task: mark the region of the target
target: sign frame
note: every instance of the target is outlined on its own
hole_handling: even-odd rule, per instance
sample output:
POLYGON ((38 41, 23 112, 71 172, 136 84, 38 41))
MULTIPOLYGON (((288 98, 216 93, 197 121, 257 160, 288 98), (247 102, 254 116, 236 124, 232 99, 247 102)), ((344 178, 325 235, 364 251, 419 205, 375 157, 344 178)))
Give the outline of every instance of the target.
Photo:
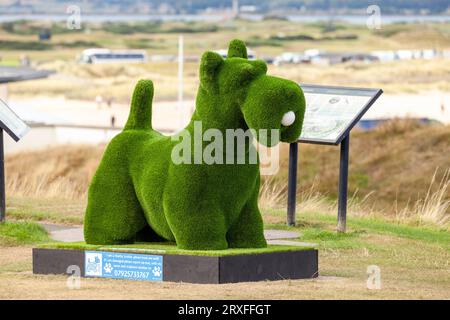
MULTIPOLYGON (((367 102, 352 119, 348 125, 345 128, 333 142, 325 139, 299 138, 297 142, 304 143, 318 144, 329 145, 339 145, 342 141, 350 132, 353 128, 379 97, 380 97, 383 92, 383 89, 349 87, 343 86, 344 87, 336 86, 329 86, 310 84, 300 84, 303 91, 310 89, 337 91, 339 90, 352 91, 356 93, 361 92, 371 92, 371 95, 363 95, 371 98, 367 102)), ((327 94, 324 91, 323 94, 327 94)))
MULTIPOLYGON (((0 66, 0 85, 6 85, 11 82, 16 82, 36 79, 45 78, 54 73, 56 71, 44 70, 36 70, 29 67, 22 67, 0 66)), ((5 131, 17 142, 30 131, 29 127, 23 134, 21 137, 17 136, 3 121, 0 121, 0 223, 5 221, 6 217, 5 183, 4 166, 4 138, 3 131, 5 131)), ((5 101, 1 100, 4 105, 17 116, 14 111, 10 108, 5 101)))
POLYGON ((5 84, 13 82, 17 82, 38 79, 45 78, 55 73, 55 71, 49 70, 38 70, 28 67, 1 66, 0 69, 0 84, 5 84))
POLYGON ((0 108, 3 105, 8 108, 10 112, 27 126, 27 128, 23 135, 21 136, 18 135, 12 130, 0 119, 0 129, 6 131, 11 138, 16 142, 17 142, 24 136, 29 132, 30 128, 8 105, 7 103, 0 98, 0 108))
POLYGON ((295 226, 297 183, 298 155, 298 144, 301 143, 327 145, 340 145, 340 163, 338 187, 338 215, 337 232, 346 232, 346 219, 348 191, 348 177, 349 155, 350 133, 353 128, 362 117, 382 94, 383 90, 379 89, 330 86, 304 84, 300 85, 302 89, 307 88, 318 88, 323 90, 327 89, 332 90, 365 91, 373 92, 372 96, 352 119, 346 127, 338 136, 334 142, 329 141, 322 139, 311 139, 299 138, 296 142, 290 143, 289 158, 287 210, 287 224, 290 226, 295 226))
POLYGON ((26 129, 22 136, 19 136, 12 130, 0 119, 0 222, 5 221, 6 217, 6 207, 5 184, 4 161, 4 130, 8 133, 15 142, 17 142, 25 135, 29 132, 30 128, 7 104, 7 103, 0 99, 0 107, 5 107, 16 117, 26 125, 26 129))

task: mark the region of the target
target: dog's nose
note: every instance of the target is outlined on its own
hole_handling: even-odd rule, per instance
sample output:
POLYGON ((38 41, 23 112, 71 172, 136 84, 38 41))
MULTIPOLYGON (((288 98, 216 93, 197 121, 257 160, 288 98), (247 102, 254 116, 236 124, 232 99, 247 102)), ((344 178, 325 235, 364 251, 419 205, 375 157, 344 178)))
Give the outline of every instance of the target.
POLYGON ((292 125, 295 121, 295 113, 292 111, 288 111, 290 112, 285 113, 282 118, 281 123, 284 126, 288 126, 292 125))

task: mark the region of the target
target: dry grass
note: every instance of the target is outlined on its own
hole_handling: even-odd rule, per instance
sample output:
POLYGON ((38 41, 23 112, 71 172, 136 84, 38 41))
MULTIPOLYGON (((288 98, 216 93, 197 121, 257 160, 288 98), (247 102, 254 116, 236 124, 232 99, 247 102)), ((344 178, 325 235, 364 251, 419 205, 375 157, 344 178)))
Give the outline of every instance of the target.
MULTIPOLYGON (((287 184, 282 184, 274 178, 266 178, 262 183, 260 191, 259 205, 262 210, 273 210, 285 208, 287 201, 287 184)), ((297 206, 296 210, 299 212, 312 212, 331 213, 336 206, 335 201, 331 201, 324 195, 317 191, 313 185, 308 189, 297 193, 297 206)))
MULTIPOLYGON (((228 41, 236 37, 250 41, 256 37, 264 38, 281 33, 288 35, 305 34, 317 37, 350 34, 358 34, 358 40, 285 41, 276 46, 265 45, 251 48, 261 57, 278 55, 283 52, 297 52, 313 48, 342 52, 354 51, 363 52, 374 50, 418 49, 450 49, 450 39, 446 30, 447 24, 415 24, 399 27, 403 29, 389 37, 382 34, 397 26, 386 26, 379 32, 373 32, 362 26, 347 25, 341 30, 324 34, 319 26, 279 21, 250 22, 242 21, 235 21, 224 26, 219 32, 185 35, 185 53, 190 56, 200 56, 204 51, 225 48, 228 41)), ((132 87, 138 78, 150 78, 156 82, 155 100, 176 99, 177 64, 173 62, 149 62, 145 64, 125 65, 81 65, 76 62, 76 58, 84 48, 62 48, 57 50, 35 51, 6 51, 1 53, 4 61, 17 59, 25 52, 37 67, 56 70, 59 74, 44 80, 10 84, 10 95, 63 95, 70 99, 93 100, 98 93, 121 102, 128 102, 132 91, 132 87)), ((269 73, 305 83, 327 83, 337 85, 350 85, 382 87, 386 93, 407 92, 417 92, 427 90, 435 90, 450 91, 450 58, 436 60, 417 60, 370 64, 348 63, 331 67, 304 64, 300 65, 270 66, 269 73)), ((78 41, 95 42, 109 48, 125 48, 130 40, 140 40, 158 46, 147 50, 149 55, 162 54, 177 55, 177 34, 137 34, 122 36, 113 35, 94 29, 91 33, 81 33, 62 35, 55 35, 49 43, 72 42, 78 41)), ((198 83, 198 62, 186 62, 185 66, 184 79, 185 96, 191 98, 195 96, 198 83)), ((35 40, 34 36, 25 36, 13 35, 0 30, 1 39, 26 42, 35 40)))
POLYGON ((332 83, 335 85, 383 88, 384 92, 389 94, 402 92, 415 93, 431 90, 435 90, 450 91, 450 59, 438 59, 436 60, 425 60, 399 61, 383 63, 363 64, 365 63, 349 63, 334 65, 331 68, 327 66, 307 65, 294 66, 288 65, 277 67, 271 67, 269 72, 302 83, 314 83, 327 84, 332 83))
MULTIPOLYGON (((404 223, 422 226, 432 225, 444 229, 450 230, 450 199, 449 195, 450 183, 450 169, 448 169, 439 181, 436 177, 439 170, 436 170, 430 181, 425 198, 418 199, 412 206, 408 203, 402 208, 398 208, 398 202, 395 203, 395 212, 394 217, 381 210, 376 208, 374 204, 368 200, 375 195, 369 192, 365 197, 361 198, 357 196, 357 192, 350 196, 348 200, 348 214, 353 217, 366 217, 383 218, 400 223, 404 223)), ((323 214, 335 215, 338 209, 338 205, 337 200, 331 200, 324 195, 317 191, 314 184, 308 189, 298 192, 297 197, 297 212, 304 213, 319 212, 323 214)), ((275 178, 268 178, 262 183, 259 204, 263 211, 280 209, 286 207, 286 202, 287 186, 276 182, 275 178)))
MULTIPOLYGON (((161 101, 177 99, 177 64, 170 62, 149 62, 145 64, 133 65, 84 65, 80 66, 76 62, 59 60, 54 62, 43 63, 40 68, 57 70, 58 74, 44 80, 19 83, 10 85, 10 94, 14 96, 34 96, 38 95, 55 96, 64 96, 69 99, 93 101, 98 94, 106 97, 110 97, 119 102, 128 103, 135 83, 138 79, 145 78, 153 80, 155 84, 155 100, 161 101)), ((361 63, 348 63, 334 66, 298 65, 270 66, 269 73, 303 83, 331 83, 335 85, 367 87, 382 87, 386 93, 415 93, 433 90, 450 91, 450 59, 439 59, 427 61, 401 61, 386 63, 365 64, 361 63)), ((190 62, 185 64, 184 81, 184 94, 186 98, 191 99, 195 97, 198 86, 198 62, 190 62)))
POLYGON ((81 192, 77 189, 77 185, 73 182, 61 177, 57 178, 53 178, 48 175, 43 175, 36 177, 30 177, 32 178, 25 177, 21 179, 16 175, 12 175, 9 179, 6 187, 9 193, 19 197, 40 197, 51 198, 74 199, 84 198, 87 192, 81 192))
POLYGON ((447 170, 440 181, 436 181, 436 173, 433 175, 425 198, 417 200, 412 206, 408 205, 397 213, 396 212, 397 220, 412 219, 416 219, 419 224, 433 224, 441 226, 449 225, 450 219, 450 200, 447 195, 450 188, 450 170, 447 170), (435 189, 435 191, 431 190, 435 189))
MULTIPOLYGON (((422 126, 409 121, 395 121, 368 132, 353 132, 351 140, 349 178, 349 194, 353 195, 360 200, 366 197, 366 203, 393 217, 396 207, 404 207, 408 204, 426 198, 431 178, 436 173, 436 180, 441 180, 450 166, 450 126, 422 126)), ((309 190, 313 184, 317 191, 333 198, 337 198, 337 189, 339 166, 339 148, 331 146, 300 145, 299 152, 299 190, 309 190)), ((280 181, 287 182, 288 147, 283 146, 281 157, 281 170, 277 177, 280 181)), ((444 193, 443 197, 449 200, 450 194, 448 188, 444 193)), ((439 185, 433 184, 431 192, 435 192, 439 185)))
MULTIPOLYGON (((367 201, 374 195, 370 193, 361 199, 354 193, 348 200, 348 215, 354 217, 365 217, 382 218, 400 223, 411 224, 421 226, 431 225, 445 229, 450 230, 450 198, 448 195, 450 184, 450 170, 447 170, 440 181, 436 180, 436 172, 432 177, 425 198, 417 200, 412 206, 407 204, 400 210, 397 206, 397 211, 393 217, 378 209, 367 201)), ((297 207, 296 209, 299 214, 310 213, 318 213, 332 215, 334 216, 338 210, 338 204, 336 200, 330 200, 324 195, 317 191, 313 185, 309 190, 297 192, 297 207)), ((280 209, 286 206, 286 186, 275 182, 271 179, 266 179, 263 183, 260 192, 260 206, 264 211, 280 209)), ((271 223, 280 221, 271 220, 271 223)))
MULTIPOLYGON (((101 95, 105 98, 113 98, 115 102, 128 103, 135 84, 138 79, 151 79, 155 84, 155 101, 177 99, 177 64, 169 62, 149 62, 145 64, 117 65, 80 65, 73 61, 58 60, 41 64, 40 68, 55 70, 57 74, 46 79, 9 85, 11 95, 30 96, 42 95, 49 96, 63 96, 68 99, 85 100, 93 101, 97 95, 101 95)), ((189 99, 194 97, 198 86, 197 63, 185 63, 184 89, 185 97, 189 99)))
POLYGON ((267 209, 269 208, 276 209, 286 203, 287 185, 281 185, 272 179, 269 178, 264 180, 263 181, 260 188, 259 204, 261 208, 267 209))
POLYGON ((41 151, 20 153, 7 157, 5 169, 6 173, 7 181, 6 189, 8 194, 12 196, 41 198, 78 199, 84 199, 86 195, 88 185, 97 167, 103 152, 103 147, 85 146, 72 146, 68 147, 57 147, 41 151))

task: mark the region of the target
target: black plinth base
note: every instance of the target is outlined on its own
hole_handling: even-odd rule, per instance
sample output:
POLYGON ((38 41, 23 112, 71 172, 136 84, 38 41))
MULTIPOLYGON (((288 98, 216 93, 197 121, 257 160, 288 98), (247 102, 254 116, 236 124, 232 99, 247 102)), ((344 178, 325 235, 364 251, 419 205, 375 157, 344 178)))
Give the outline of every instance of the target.
POLYGON ((64 274, 73 273, 73 266, 78 266, 81 276, 132 279, 195 283, 214 284, 257 281, 314 278, 318 276, 318 251, 314 249, 308 249, 295 251, 273 252, 254 254, 210 256, 159 253, 153 254, 130 252, 112 252, 103 252, 103 265, 101 259, 92 258, 92 251, 38 248, 33 248, 33 274, 64 274), (159 264, 154 275, 153 270, 143 266, 151 259, 155 260, 159 264), (123 267, 127 267, 126 263, 136 264, 134 271, 123 271, 123 267), (104 274, 93 275, 96 271, 92 267, 95 262, 100 266, 97 271, 104 274), (120 254, 128 255, 128 262, 121 259, 120 254), (150 276, 144 279, 147 274, 145 270, 150 270, 150 276), (112 263, 104 261, 114 261, 112 263))

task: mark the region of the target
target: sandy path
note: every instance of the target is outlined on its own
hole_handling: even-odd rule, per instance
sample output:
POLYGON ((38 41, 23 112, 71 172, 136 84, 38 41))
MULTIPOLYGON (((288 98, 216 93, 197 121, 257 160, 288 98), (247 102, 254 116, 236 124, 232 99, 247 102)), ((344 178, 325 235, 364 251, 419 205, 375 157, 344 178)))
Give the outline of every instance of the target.
MULTIPOLYGON (((116 118, 115 126, 120 127, 124 126, 129 113, 129 105, 113 103, 110 108, 104 103, 99 106, 94 102, 79 100, 67 100, 61 97, 37 97, 32 99, 24 98, 13 98, 9 99, 8 103, 22 119, 29 121, 42 122, 52 124, 70 124, 100 126, 111 126, 111 115, 116 118)), ((154 102, 153 107, 152 123, 155 128, 175 130, 188 122, 194 105, 194 101, 185 101, 182 108, 180 109, 177 102, 168 101, 166 102, 154 102)))
POLYGON ((419 94, 407 94, 395 95, 383 94, 369 110, 364 117, 366 119, 387 118, 398 117, 402 118, 404 117, 427 118, 436 120, 446 124, 450 124, 450 93, 437 92, 429 92, 418 95, 419 94))
MULTIPOLYGON (((40 223, 47 231, 52 239, 59 241, 65 242, 69 242, 84 241, 83 228, 82 226, 69 226, 47 223, 40 223)), ((273 244, 301 246, 314 246, 317 244, 294 241, 289 241, 289 243, 285 243, 286 239, 296 239, 300 237, 300 233, 291 231, 279 230, 273 230, 269 229, 264 231, 265 237, 269 244, 273 244)))

